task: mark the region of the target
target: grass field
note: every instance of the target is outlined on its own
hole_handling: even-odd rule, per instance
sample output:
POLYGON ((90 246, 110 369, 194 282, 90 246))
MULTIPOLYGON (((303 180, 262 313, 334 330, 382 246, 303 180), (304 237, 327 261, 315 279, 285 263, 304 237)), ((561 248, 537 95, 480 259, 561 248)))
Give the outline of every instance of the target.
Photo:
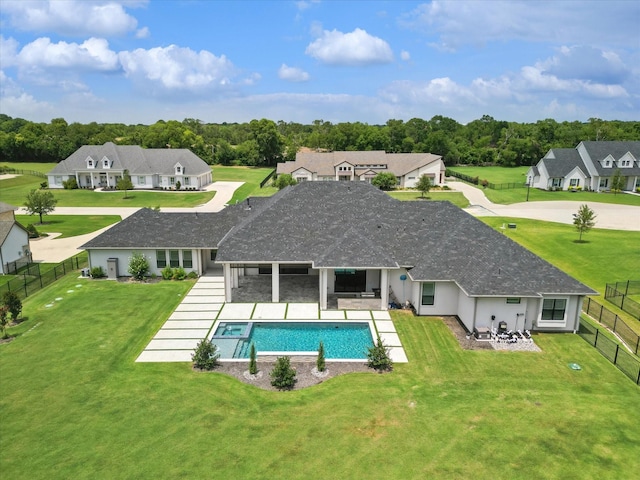
POLYGON ((26 322, 13 330, 21 336, 0 348, 2 434, 0 438, 0 470, 10 479, 122 478, 350 478, 420 479, 427 478, 632 478, 640 467, 637 446, 640 442, 640 390, 584 340, 571 333, 535 336, 544 353, 515 353, 461 350, 443 321, 394 312, 395 323, 411 363, 396 366, 392 374, 359 373, 338 377, 310 389, 284 393, 262 391, 224 375, 193 372, 188 364, 134 364, 134 360, 190 286, 186 283, 170 282, 148 285, 82 280, 69 276, 25 301, 26 322), (583 369, 576 373, 566 365, 577 361, 583 369), (44 306, 57 297, 51 309, 44 306))
MULTIPOLYGON (((17 162, 6 162, 2 161, 4 162, 0 162, 0 167, 6 167, 14 169, 25 170, 31 170, 46 174, 50 171, 54 169, 57 164, 55 163, 17 162)), ((46 179, 42 179, 43 182, 46 179)))
POLYGON ((273 168, 253 167, 233 167, 227 166, 213 165, 213 175, 214 181, 237 181, 246 182, 234 194, 229 203, 233 204, 243 200, 250 196, 269 196, 273 194, 277 191, 274 187, 268 187, 260 188, 260 184, 273 170, 273 168))
POLYGON ((39 215, 15 215, 16 220, 24 226, 31 224, 35 226, 39 233, 52 232, 57 232, 63 234, 56 238, 61 238, 87 234, 120 221, 121 216, 91 215, 49 215, 43 216, 44 224, 39 224, 39 215))
MULTIPOLYGON (((564 191, 552 192, 533 188, 529 189, 523 186, 522 188, 496 190, 488 188, 483 189, 484 193, 491 202, 501 204, 511 204, 527 201, 527 190, 529 190, 529 201, 571 201, 608 203, 640 206, 640 196, 618 193, 620 194, 588 192, 581 191, 577 192, 564 191)), ((526 173, 529 167, 506 168, 502 167, 450 167, 451 170, 473 177, 478 176, 481 180, 486 179, 493 184, 510 183, 519 183, 523 185, 526 183, 526 173)))
MULTIPOLYGON (((436 190, 431 192, 423 199, 438 201, 446 200, 456 205, 461 208, 465 208, 469 206, 469 202, 465 196, 460 192, 455 192, 436 190)), ((393 191, 387 192, 390 196, 399 200, 408 201, 419 200, 423 200, 420 192, 416 191, 405 191, 393 191)))

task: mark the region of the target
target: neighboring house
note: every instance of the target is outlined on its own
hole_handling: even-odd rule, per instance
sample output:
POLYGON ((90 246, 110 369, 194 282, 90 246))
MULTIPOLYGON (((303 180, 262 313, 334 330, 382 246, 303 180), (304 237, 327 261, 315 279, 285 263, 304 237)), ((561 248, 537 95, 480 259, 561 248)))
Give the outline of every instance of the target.
POLYGON ((547 190, 560 190, 579 189, 595 191, 608 191, 611 187, 611 180, 617 169, 625 180, 623 190, 634 191, 640 187, 640 141, 584 141, 574 148, 560 148, 552 149, 540 160, 536 166, 532 166, 527 173, 527 181, 531 187, 547 190))
POLYGON ((155 273, 167 263, 201 273, 221 265, 224 276, 226 302, 233 302, 233 292, 243 276, 254 275, 270 278, 272 302, 279 302, 281 276, 300 275, 312 278, 320 307, 327 310, 327 295, 373 293, 379 297, 379 308, 386 309, 392 295, 402 302, 411 301, 419 315, 457 315, 470 331, 504 321, 509 328, 560 331, 577 331, 583 297, 595 292, 449 202, 405 202, 396 200, 365 182, 305 182, 286 188, 269 198, 255 199, 206 215, 162 213, 142 210, 86 244, 91 266, 106 266, 109 258, 117 258, 121 265, 134 250, 148 254, 155 273))
POLYGON ((15 220, 14 212, 17 208, 0 201, 0 274, 5 274, 14 272, 16 268, 11 266, 15 261, 19 264, 27 264, 30 260, 30 255, 29 236, 27 230, 15 220))
POLYGON ((335 151, 331 152, 299 152, 296 156, 296 160, 277 164, 277 174, 291 174, 298 182, 323 180, 350 181, 356 180, 370 182, 379 172, 392 172, 396 177, 398 186, 408 188, 414 187, 422 175, 427 175, 431 180, 433 185, 444 186, 445 167, 441 156, 425 153, 386 153, 382 151, 335 151))
POLYGON ((80 188, 114 188, 127 170, 129 173, 134 189, 175 188, 179 181, 182 189, 201 189, 212 182, 211 167, 188 149, 144 149, 139 146, 120 146, 108 141, 103 145, 84 145, 66 159, 60 162, 48 175, 49 188, 63 188, 63 182, 71 178, 75 178, 80 188))

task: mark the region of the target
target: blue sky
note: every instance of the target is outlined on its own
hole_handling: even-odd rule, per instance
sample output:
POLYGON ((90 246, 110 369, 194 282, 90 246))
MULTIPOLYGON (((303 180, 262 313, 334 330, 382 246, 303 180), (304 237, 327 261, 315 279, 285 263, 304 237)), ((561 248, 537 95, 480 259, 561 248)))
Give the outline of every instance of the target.
POLYGON ((590 1, 365 1, 309 0, 305 1, 85 0, 0 0, 0 113, 45 122, 58 117, 80 122, 153 123, 158 120, 194 118, 207 122, 245 122, 258 118, 308 123, 315 121, 382 123, 392 118, 405 120, 445 115, 465 124, 486 114, 500 120, 531 122, 546 118, 585 121, 592 117, 613 120, 640 120, 640 2, 630 0, 590 1))

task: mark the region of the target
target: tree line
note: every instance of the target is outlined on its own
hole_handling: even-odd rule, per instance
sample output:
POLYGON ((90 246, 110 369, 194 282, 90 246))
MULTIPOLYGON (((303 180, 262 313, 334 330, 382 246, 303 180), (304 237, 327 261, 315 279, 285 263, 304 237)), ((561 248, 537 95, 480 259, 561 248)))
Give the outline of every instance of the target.
POLYGON ((534 164, 551 148, 570 148, 585 140, 640 140, 640 121, 609 121, 593 118, 586 122, 558 122, 550 118, 531 123, 520 123, 497 120, 488 115, 464 125, 451 118, 437 115, 428 120, 414 118, 407 121, 390 119, 383 125, 374 125, 358 122, 333 123, 318 119, 309 124, 261 119, 243 123, 206 123, 196 119, 159 121, 151 125, 112 123, 68 123, 62 118, 52 119, 50 123, 37 123, 0 114, 0 161, 21 162, 58 162, 66 158, 83 145, 100 145, 110 141, 122 145, 139 145, 145 148, 187 148, 210 164, 259 166, 275 166, 276 162, 295 159, 296 152, 304 147, 316 150, 382 150, 392 153, 419 153, 428 152, 441 155, 448 166, 459 164, 517 166, 534 164))

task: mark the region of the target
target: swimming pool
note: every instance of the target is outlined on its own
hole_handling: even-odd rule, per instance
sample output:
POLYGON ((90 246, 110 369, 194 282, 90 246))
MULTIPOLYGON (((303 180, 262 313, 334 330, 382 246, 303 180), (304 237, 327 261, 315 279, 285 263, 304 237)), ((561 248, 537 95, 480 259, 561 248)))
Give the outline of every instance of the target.
POLYGON ((316 355, 320 340, 325 345, 325 358, 334 360, 365 359, 369 347, 373 345, 372 323, 368 321, 330 322, 315 321, 311 322, 284 321, 230 322, 218 323, 210 340, 219 347, 220 359, 238 359, 249 358, 250 345, 254 342, 259 355, 316 355))

